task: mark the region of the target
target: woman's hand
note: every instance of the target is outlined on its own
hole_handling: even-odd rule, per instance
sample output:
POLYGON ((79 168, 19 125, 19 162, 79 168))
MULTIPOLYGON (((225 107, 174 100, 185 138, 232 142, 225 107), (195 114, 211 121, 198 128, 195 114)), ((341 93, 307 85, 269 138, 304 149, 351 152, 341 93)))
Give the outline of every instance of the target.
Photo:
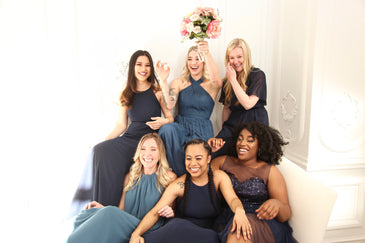
POLYGON ((100 208, 104 207, 103 205, 95 201, 93 201, 87 204, 86 205, 84 208, 85 209, 96 208, 100 208))
POLYGON ((279 200, 275 199, 270 199, 266 201, 256 210, 257 214, 257 217, 262 220, 269 220, 273 219, 278 215, 280 208, 281 203, 279 200))
POLYGON ((139 235, 134 235, 132 232, 132 235, 131 235, 129 243, 143 243, 145 242, 143 237, 142 237, 139 235))
POLYGON ((170 68, 166 62, 162 63, 160 60, 156 63, 156 67, 155 69, 158 76, 161 80, 162 81, 167 81, 168 75, 169 77, 170 69, 170 68))
POLYGON ((230 83, 232 84, 232 82, 236 81, 237 75, 235 69, 230 65, 232 64, 228 63, 226 69, 226 76, 230 83))
POLYGON ((210 138, 209 140, 208 138, 208 143, 212 150, 212 154, 213 153, 217 151, 223 147, 225 143, 222 138, 210 138))
POLYGON ((156 130, 157 130, 163 125, 167 123, 166 121, 167 119, 160 117, 151 117, 151 120, 153 121, 146 122, 146 126, 147 124, 151 129, 156 130))
POLYGON ((158 210, 159 216, 167 218, 170 218, 174 217, 174 213, 173 209, 169 206, 166 206, 164 207, 160 210, 159 211, 158 210))
POLYGON ((205 55, 209 53, 209 46, 207 41, 197 41, 198 52, 203 54, 205 55))
POLYGON ((237 239, 241 239, 240 238, 241 233, 245 241, 249 239, 251 239, 252 231, 252 229, 247 217, 243 209, 237 209, 234 216, 232 223, 232 228, 231 232, 232 232, 236 231, 237 237, 237 239))

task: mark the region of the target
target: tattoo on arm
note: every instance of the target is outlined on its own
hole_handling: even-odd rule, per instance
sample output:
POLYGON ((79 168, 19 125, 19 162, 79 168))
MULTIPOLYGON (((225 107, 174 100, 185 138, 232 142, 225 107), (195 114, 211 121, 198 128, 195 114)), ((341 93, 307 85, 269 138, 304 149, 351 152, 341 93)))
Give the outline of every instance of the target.
POLYGON ((174 102, 172 103, 176 102, 178 95, 175 91, 175 88, 172 88, 169 90, 170 102, 174 102))
POLYGON ((180 188, 184 188, 184 182, 179 181, 179 182, 176 183, 180 186, 180 188))

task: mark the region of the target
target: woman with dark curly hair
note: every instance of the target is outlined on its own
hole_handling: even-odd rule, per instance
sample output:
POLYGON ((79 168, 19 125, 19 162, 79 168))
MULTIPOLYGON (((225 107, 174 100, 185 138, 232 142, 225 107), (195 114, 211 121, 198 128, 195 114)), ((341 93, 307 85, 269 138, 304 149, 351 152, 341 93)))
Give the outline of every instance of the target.
MULTIPOLYGON (((219 220, 223 229, 219 234, 222 242, 266 242, 296 242, 292 236, 292 230, 287 221, 291 216, 291 211, 288 198, 285 180, 281 173, 276 167, 279 163, 283 154, 282 147, 287 144, 277 130, 259 122, 251 122, 238 125, 235 129, 232 141, 236 141, 228 155, 219 157, 213 160, 211 165, 213 170, 223 170, 229 175, 235 192, 243 204, 252 229, 251 239, 248 241, 244 241, 235 237, 235 233, 231 231, 232 217, 233 215, 227 207, 219 220)), ((217 138, 213 138, 210 144, 219 145, 224 144, 217 138)), ((212 146, 214 150, 218 150, 220 146, 212 146)))

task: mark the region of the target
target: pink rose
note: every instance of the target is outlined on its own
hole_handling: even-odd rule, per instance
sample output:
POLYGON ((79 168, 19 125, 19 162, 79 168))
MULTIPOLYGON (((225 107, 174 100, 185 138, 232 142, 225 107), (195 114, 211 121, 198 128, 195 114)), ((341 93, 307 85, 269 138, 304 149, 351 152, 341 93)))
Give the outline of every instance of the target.
POLYGON ((216 20, 214 20, 210 22, 207 28, 206 34, 207 34, 209 38, 215 39, 219 37, 221 33, 221 29, 220 22, 216 20))
POLYGON ((180 31, 180 32, 182 36, 187 36, 185 35, 189 34, 188 28, 188 24, 191 22, 189 18, 187 18, 183 20, 181 24, 180 31))

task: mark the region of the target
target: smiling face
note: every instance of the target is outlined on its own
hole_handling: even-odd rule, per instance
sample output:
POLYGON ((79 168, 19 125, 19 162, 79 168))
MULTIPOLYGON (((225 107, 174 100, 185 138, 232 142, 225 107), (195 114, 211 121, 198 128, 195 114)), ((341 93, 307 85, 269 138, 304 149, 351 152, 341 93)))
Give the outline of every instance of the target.
POLYGON ((243 71, 244 55, 243 51, 241 47, 235 47, 230 53, 228 59, 229 57, 229 64, 234 68, 236 72, 241 72, 243 71))
POLYGON ((256 160, 258 151, 258 140, 252 136, 252 135, 247 129, 243 129, 240 133, 237 139, 236 146, 237 156, 239 160, 243 161, 256 160))
POLYGON ((210 161, 211 157, 205 149, 203 144, 191 144, 186 148, 185 155, 185 163, 186 169, 190 174, 193 178, 199 177, 203 175, 207 175, 208 165, 210 161))
POLYGON ((139 56, 136 61, 135 68, 135 77, 140 81, 147 81, 151 73, 151 65, 148 57, 146 56, 139 56))
POLYGON ((188 55, 187 66, 189 71, 192 76, 198 76, 203 75, 204 63, 199 61, 198 52, 195 50, 191 50, 188 55))
POLYGON ((139 159, 143 166, 145 174, 149 174, 153 173, 157 170, 159 159, 160 161, 160 155, 157 143, 156 143, 155 139, 151 138, 149 138, 144 141, 141 147, 139 158, 139 159))

